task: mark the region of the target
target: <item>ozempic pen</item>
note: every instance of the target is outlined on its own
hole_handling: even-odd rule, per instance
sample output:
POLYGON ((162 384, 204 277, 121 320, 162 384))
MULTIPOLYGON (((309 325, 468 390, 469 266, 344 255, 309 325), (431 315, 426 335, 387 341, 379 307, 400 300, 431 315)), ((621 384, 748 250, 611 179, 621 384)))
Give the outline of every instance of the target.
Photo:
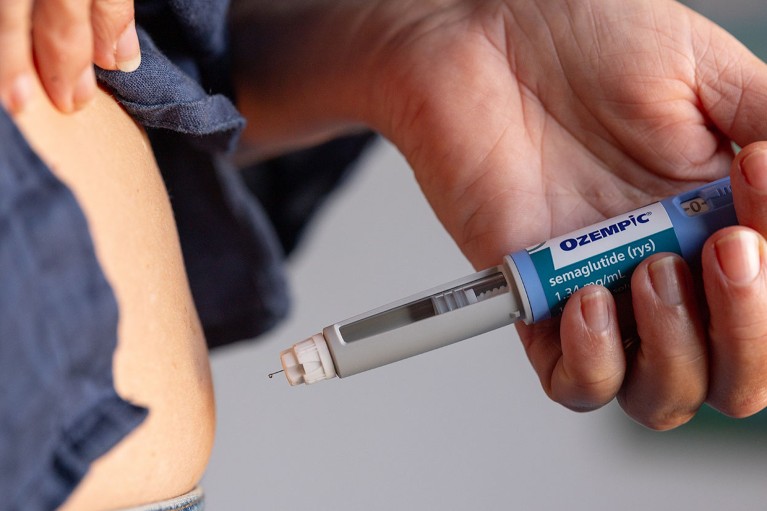
POLYGON ((281 353, 282 366, 290 385, 308 384, 338 376, 345 377, 460 341, 521 320, 529 324, 560 314, 569 295, 586 285, 600 284, 617 293, 628 288, 632 272, 643 259, 660 252, 675 252, 689 261, 696 260, 706 239, 718 229, 737 223, 729 179, 726 178, 514 253, 505 257, 502 264, 332 325, 281 353))

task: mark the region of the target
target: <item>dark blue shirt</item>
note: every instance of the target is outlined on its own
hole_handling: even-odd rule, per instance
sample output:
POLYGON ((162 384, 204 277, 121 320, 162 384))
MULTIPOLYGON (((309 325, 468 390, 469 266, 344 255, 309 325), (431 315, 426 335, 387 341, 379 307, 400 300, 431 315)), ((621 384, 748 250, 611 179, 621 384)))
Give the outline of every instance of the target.
MULTIPOLYGON (((136 0, 136 14, 142 51, 142 66, 131 74, 97 70, 99 80, 148 132, 172 202, 192 291, 210 346, 216 346, 253 337, 274 325, 286 314, 289 303, 283 261, 313 211, 342 178, 349 164, 371 139, 369 135, 348 138, 244 169, 237 169, 223 156, 235 146, 244 121, 232 104, 227 63, 226 0, 136 0)), ((48 510, 60 505, 83 477, 92 461, 102 455, 142 421, 148 411, 122 400, 114 390, 111 365, 116 342, 118 309, 113 294, 97 262, 85 218, 74 197, 34 153, 6 113, 0 110, 0 276, 0 431, 0 510, 48 510)))

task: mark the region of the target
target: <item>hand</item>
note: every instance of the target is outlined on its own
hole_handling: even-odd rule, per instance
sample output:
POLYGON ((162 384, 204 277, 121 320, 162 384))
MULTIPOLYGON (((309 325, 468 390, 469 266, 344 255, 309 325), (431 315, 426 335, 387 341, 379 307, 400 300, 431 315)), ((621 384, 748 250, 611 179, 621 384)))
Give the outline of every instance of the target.
POLYGON ((96 81, 92 63, 106 69, 135 70, 140 63, 139 44, 135 28, 133 0, 2 0, 0 4, 0 100, 5 108, 12 113, 20 111, 29 99, 36 73, 55 107, 64 112, 71 112, 84 106, 96 93, 96 81))
MULTIPOLYGON (((725 175, 733 160, 731 140, 743 146, 767 138, 767 67, 724 31, 676 2, 661 0, 513 0, 486 2, 465 1, 423 3, 428 12, 402 23, 378 49, 370 103, 372 123, 402 149, 439 218, 476 268, 498 264, 503 255, 725 175)), ((633 306, 618 308, 609 292, 591 285, 572 297, 560 319, 519 329, 526 351, 549 397, 575 410, 592 410, 617 397, 629 416, 650 427, 664 430, 685 423, 705 401, 728 414, 742 418, 767 406, 767 252, 763 235, 767 234, 767 208, 762 185, 767 181, 764 145, 749 147, 733 164, 733 179, 741 225, 714 235, 704 249, 704 279, 710 319, 695 292, 690 272, 679 258, 656 256, 638 269, 633 278, 633 306), (635 329, 642 342, 627 356, 620 341, 635 329)))
MULTIPOLYGON (((633 307, 640 344, 636 355, 631 358, 617 397, 624 409, 639 421, 657 429, 667 429, 686 422, 704 401, 732 417, 744 417, 762 410, 765 405, 767 353, 767 273, 767 246, 763 236, 767 230, 767 145, 763 142, 746 146, 732 165, 731 178, 740 225, 717 232, 707 242, 702 252, 703 280, 707 310, 699 307, 694 279, 679 255, 657 254, 640 265, 632 279, 633 307)), ((570 313, 562 329, 570 340, 584 335, 589 337, 592 330, 581 320, 585 297, 594 296, 586 291, 569 305, 570 313)), ((598 335, 606 345, 615 345, 615 331, 608 329, 598 335)), ((615 352, 614 361, 621 365, 619 352, 615 352)))
MULTIPOLYGON (((731 140, 742 146, 767 138, 767 67, 715 24, 672 0, 384 0, 375 3, 351 0, 303 0, 278 5, 241 1, 234 32, 238 99, 246 115, 256 119, 244 135, 247 141, 268 154, 367 123, 394 142, 408 159, 434 211, 477 269, 499 264, 503 255, 726 175, 733 160, 731 140), (302 34, 301 40, 279 34, 302 34)), ((696 295, 687 266, 677 258, 656 256, 638 268, 633 279, 633 303, 617 304, 606 290, 591 285, 572 296, 561 318, 519 329, 524 346, 548 396, 575 410, 593 410, 617 397, 629 416, 652 428, 665 429, 683 424, 706 401, 729 415, 746 416, 766 407, 767 399, 767 326, 761 318, 767 302, 764 235, 767 231, 766 197, 739 172, 747 160, 767 172, 763 159, 744 159, 762 146, 750 146, 734 162, 733 185, 742 226, 715 234, 704 249, 706 296, 696 295), (728 276, 725 269, 761 268, 754 280, 728 276), (730 243, 753 239, 758 240, 760 258, 730 243), (638 348, 625 353, 622 338, 639 336, 638 348)))

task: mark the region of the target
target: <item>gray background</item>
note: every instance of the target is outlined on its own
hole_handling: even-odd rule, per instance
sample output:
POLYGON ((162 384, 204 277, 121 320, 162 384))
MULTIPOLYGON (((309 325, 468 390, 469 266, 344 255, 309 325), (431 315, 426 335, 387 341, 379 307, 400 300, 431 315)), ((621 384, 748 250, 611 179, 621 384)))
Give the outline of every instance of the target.
MULTIPOLYGON (((645 430, 625 418, 615 404, 583 416, 568 411, 546 399, 511 327, 381 369, 308 387, 290 388, 281 376, 270 381, 265 375, 279 368, 279 352, 328 324, 467 274, 472 270, 426 205, 403 158, 383 141, 361 162, 358 173, 324 210, 289 269, 295 301, 291 319, 262 339, 214 353, 213 368, 218 402, 219 427, 212 461, 204 481, 210 510, 302 509, 333 510, 433 509, 454 510, 483 509, 762 509, 767 495, 767 420, 761 415, 747 421, 728 421, 709 411, 680 430, 660 434, 645 430)), ((718 21, 764 57, 767 46, 767 15, 764 0, 688 2, 718 21)))

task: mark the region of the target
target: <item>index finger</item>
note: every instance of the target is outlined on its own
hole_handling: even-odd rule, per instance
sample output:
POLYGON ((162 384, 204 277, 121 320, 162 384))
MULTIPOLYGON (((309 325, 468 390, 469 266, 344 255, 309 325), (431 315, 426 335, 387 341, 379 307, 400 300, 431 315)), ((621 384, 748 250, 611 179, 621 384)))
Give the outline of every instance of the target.
POLYGON ((33 66, 32 62, 30 30, 32 4, 33 0, 2 0, 0 4, 0 101, 5 109, 11 113, 16 113, 23 109, 31 94, 33 66))
POLYGON ((615 397, 623 383, 626 367, 626 362, 621 341, 616 306, 612 296, 606 289, 598 286, 586 286, 575 293, 567 303, 559 324, 554 319, 530 326, 519 325, 520 333, 527 355, 536 372, 547 395, 553 400, 573 410, 580 411, 594 410, 606 404, 615 397))
POLYGON ((91 4, 90 0, 49 0, 35 3, 32 15, 32 25, 33 44, 39 77, 49 97, 60 111, 71 112, 85 105, 95 95, 96 89, 95 75, 92 64, 93 40, 90 16, 91 4))

